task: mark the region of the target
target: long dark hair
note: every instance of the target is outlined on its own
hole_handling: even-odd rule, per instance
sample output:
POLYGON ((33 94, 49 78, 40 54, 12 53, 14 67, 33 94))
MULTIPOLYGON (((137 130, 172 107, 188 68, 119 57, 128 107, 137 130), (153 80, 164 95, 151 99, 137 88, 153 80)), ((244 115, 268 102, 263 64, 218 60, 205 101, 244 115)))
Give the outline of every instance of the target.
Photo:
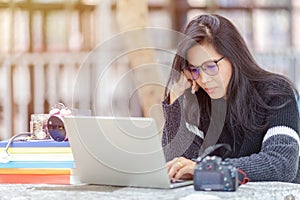
MULTIPOLYGON (((251 130, 251 132, 260 132, 265 129, 267 125, 264 119, 267 111, 279 109, 289 102, 286 102, 280 105, 272 106, 267 105, 269 100, 274 97, 278 98, 295 95, 298 96, 297 90, 289 80, 281 75, 269 72, 261 68, 255 61, 242 37, 234 25, 227 19, 219 15, 214 14, 201 15, 192 20, 186 27, 183 32, 184 36, 179 45, 172 66, 172 71, 166 89, 165 96, 167 96, 169 87, 173 82, 178 80, 181 69, 186 65, 186 56, 187 50, 197 43, 201 45, 205 42, 212 44, 218 53, 226 57, 232 63, 232 75, 226 93, 227 113, 226 121, 234 132, 245 133, 251 130)), ((211 99, 204 90, 200 88, 196 94, 198 101, 198 108, 193 107, 191 103, 186 103, 185 109, 188 122, 202 128, 207 129, 207 123, 210 116, 211 103, 211 99)), ((185 101, 190 101, 189 92, 185 92, 185 101)))

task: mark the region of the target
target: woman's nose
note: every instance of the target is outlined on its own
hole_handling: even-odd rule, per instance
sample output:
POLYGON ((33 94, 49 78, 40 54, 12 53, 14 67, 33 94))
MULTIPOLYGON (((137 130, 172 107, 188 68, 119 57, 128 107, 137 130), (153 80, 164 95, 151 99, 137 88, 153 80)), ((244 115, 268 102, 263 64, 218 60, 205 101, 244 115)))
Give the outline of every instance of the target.
POLYGON ((198 77, 202 80, 200 81, 205 84, 205 83, 209 82, 212 78, 212 77, 201 70, 200 72, 200 76, 198 77))

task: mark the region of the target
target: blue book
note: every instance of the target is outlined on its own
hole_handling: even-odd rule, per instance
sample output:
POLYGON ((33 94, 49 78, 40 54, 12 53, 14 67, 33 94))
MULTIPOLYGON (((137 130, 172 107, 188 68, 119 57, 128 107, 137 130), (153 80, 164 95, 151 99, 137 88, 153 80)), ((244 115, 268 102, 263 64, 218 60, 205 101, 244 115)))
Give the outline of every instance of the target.
MULTIPOLYGON (((11 143, 10 147, 70 147, 70 143, 67 141, 58 142, 53 140, 27 140, 23 141, 17 140, 11 143)), ((4 141, 0 141, 0 147, 6 147, 8 140, 2 140, 4 141)))
POLYGON ((29 161, 10 161, 12 162, 4 163, 0 163, 0 168, 74 168, 74 162, 72 161, 37 161, 33 162, 29 161))

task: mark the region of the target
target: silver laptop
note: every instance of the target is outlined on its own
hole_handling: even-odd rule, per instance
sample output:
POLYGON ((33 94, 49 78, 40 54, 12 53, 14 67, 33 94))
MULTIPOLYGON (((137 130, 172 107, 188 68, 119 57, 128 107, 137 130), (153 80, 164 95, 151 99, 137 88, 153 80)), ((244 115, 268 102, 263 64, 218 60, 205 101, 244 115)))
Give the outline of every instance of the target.
POLYGON ((75 164, 74 176, 82 183, 93 184, 140 187, 159 188, 173 188, 192 184, 194 181, 180 181, 175 183, 171 183, 167 174, 166 163, 161 143, 161 139, 154 120, 150 118, 133 118, 113 117, 69 116, 64 118, 65 122, 65 126, 73 153, 75 164))

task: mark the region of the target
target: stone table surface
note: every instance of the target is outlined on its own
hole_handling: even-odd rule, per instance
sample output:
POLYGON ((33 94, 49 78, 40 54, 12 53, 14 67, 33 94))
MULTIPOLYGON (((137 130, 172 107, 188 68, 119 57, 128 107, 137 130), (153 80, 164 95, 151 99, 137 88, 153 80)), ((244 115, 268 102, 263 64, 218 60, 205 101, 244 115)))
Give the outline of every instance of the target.
POLYGON ((144 188, 122 187, 95 185, 49 185, 39 184, 35 185, 25 184, 0 184, 0 199, 3 200, 9 199, 18 200, 36 199, 49 200, 80 199, 123 200, 140 199, 147 200, 149 199, 166 200, 176 199, 181 200, 192 200, 196 199, 205 200, 218 200, 222 199, 231 200, 251 200, 255 199, 262 200, 300 200, 300 184, 285 183, 279 182, 250 182, 240 187, 234 192, 222 192, 200 191, 195 191, 192 185, 190 186, 167 190, 168 189, 150 189, 144 188))

